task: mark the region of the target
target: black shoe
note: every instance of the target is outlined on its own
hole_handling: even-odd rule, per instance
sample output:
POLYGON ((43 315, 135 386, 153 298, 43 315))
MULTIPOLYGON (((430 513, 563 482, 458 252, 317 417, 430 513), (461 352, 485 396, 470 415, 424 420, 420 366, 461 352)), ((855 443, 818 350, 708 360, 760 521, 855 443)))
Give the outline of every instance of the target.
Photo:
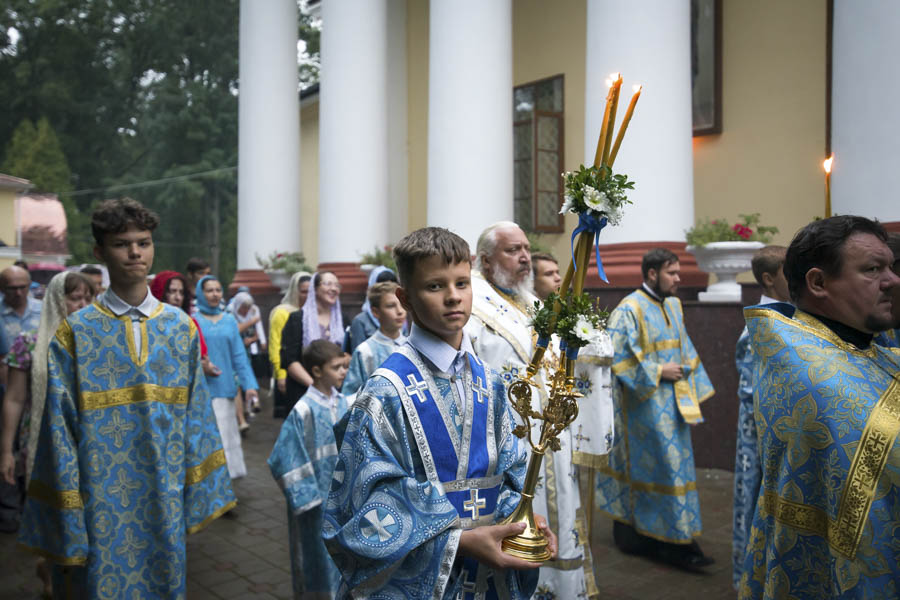
POLYGON ((653 556, 656 549, 656 540, 639 534, 631 525, 614 520, 613 527, 614 544, 624 553, 634 555, 653 556))
POLYGON ((18 531, 19 527, 19 520, 14 520, 12 521, 0 521, 0 533, 14 533, 18 531))
POLYGON ((703 569, 715 563, 715 559, 703 553, 696 541, 694 541, 690 544, 685 545, 666 543, 659 543, 657 554, 657 558, 662 561, 673 566, 690 572, 699 573, 705 573, 703 569))

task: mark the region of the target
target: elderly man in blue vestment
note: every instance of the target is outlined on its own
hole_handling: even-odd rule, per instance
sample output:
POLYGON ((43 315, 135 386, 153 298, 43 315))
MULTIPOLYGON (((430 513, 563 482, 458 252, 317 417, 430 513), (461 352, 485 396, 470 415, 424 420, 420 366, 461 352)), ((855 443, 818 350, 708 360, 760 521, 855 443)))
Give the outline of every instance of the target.
POLYGON ((128 198, 104 201, 93 213, 92 228, 96 243, 94 253, 110 270, 110 286, 96 302, 69 316, 60 326, 49 347, 47 396, 19 542, 54 562, 53 593, 57 598, 185 598, 185 534, 197 531, 235 505, 222 448, 200 362, 199 337, 193 321, 180 309, 157 301, 145 282, 154 256, 152 232, 159 222, 156 215, 128 198))
MULTIPOLYGON (((407 344, 392 354, 368 380, 345 418, 334 428, 339 451, 325 510, 323 536, 342 578, 339 598, 479 600, 490 598, 527 600, 536 589, 538 564, 502 552, 502 539, 524 532, 524 524, 501 524, 520 502, 526 456, 523 444, 513 435, 511 410, 501 378, 476 356, 464 328, 472 310, 470 250, 464 239, 444 229, 431 227, 412 232, 394 247, 401 287, 395 292, 414 321, 407 344)), ((542 516, 536 518, 548 539, 551 558, 556 556, 556 539, 542 516)))
POLYGON ((677 255, 666 249, 658 248, 649 251, 642 259, 643 286, 623 299, 610 316, 608 326, 615 352, 612 368, 614 374, 615 442, 607 465, 599 469, 596 507, 614 519, 614 541, 623 552, 649 556, 695 572, 712 563, 713 559, 703 554, 694 538, 701 533, 701 519, 689 425, 701 422, 700 403, 712 396, 714 390, 685 328, 680 300, 674 296, 679 282, 680 266, 677 255))
POLYGON ((754 372, 756 416, 762 464, 762 483, 748 544, 739 593, 741 599, 824 598, 900 598, 900 565, 896 540, 900 526, 900 351, 872 343, 874 334, 893 326, 891 293, 900 283, 900 278, 890 270, 893 260, 882 225, 862 217, 840 216, 813 222, 797 233, 788 249, 784 268, 794 305, 776 304, 744 309, 753 350, 759 357, 754 372))
MULTIPOLYGON (((754 413, 752 376, 755 362, 758 358, 752 350, 749 333, 745 326, 737 342, 735 358, 738 375, 738 395, 739 405, 734 478, 732 556, 733 584, 737 588, 742 572, 746 546, 761 482, 761 470, 754 413)), ((790 303, 790 296, 783 268, 787 247, 771 245, 756 251, 751 262, 751 268, 755 278, 763 290, 758 305, 764 305, 779 302, 790 303)))

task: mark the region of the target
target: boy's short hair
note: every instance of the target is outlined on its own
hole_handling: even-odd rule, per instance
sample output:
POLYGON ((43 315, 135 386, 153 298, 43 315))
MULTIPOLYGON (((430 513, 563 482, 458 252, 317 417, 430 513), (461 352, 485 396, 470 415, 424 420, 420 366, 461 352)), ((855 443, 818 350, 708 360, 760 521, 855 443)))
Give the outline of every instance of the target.
POLYGON ((751 264, 752 271, 756 280, 761 286, 764 285, 762 275, 767 274, 775 276, 784 264, 787 248, 783 246, 774 245, 770 245, 762 248, 755 253, 752 259, 751 264))
POLYGON ((128 197, 103 200, 93 212, 91 223, 92 234, 98 246, 102 246, 104 236, 108 234, 122 233, 127 230, 129 226, 134 226, 141 230, 153 232, 159 223, 159 217, 152 211, 144 207, 140 202, 128 197))
POLYGON ((471 264, 471 255, 469 247, 466 241, 456 234, 444 228, 436 227, 425 227, 412 232, 400 240, 393 250, 394 257, 401 285, 407 285, 411 279, 417 262, 434 256, 439 256, 449 265, 464 262, 471 264))
POLYGON ((396 282, 390 281, 386 281, 375 284, 367 290, 367 298, 371 307, 380 309, 384 297, 395 293, 396 289, 400 286, 396 282))
POLYGON ((188 261, 186 265, 186 271, 188 274, 195 273, 199 271, 204 270, 210 267, 209 263, 205 259, 198 257, 191 257, 188 261))
POLYGON ((658 274, 667 264, 679 262, 678 255, 666 248, 653 248, 646 253, 643 257, 641 267, 643 279, 647 279, 649 271, 652 269, 657 271, 658 274))
POLYGON ((532 269, 535 276, 538 276, 537 269, 537 261, 546 261, 551 262, 558 265, 558 261, 552 254, 545 252, 532 252, 531 255, 532 269))
POLYGON ((102 275, 102 271, 99 267, 91 265, 85 265, 79 272, 86 275, 102 275))
POLYGON ((342 357, 344 353, 340 347, 334 343, 328 340, 319 339, 312 342, 302 351, 301 359, 301 363, 310 375, 313 376, 312 367, 321 367, 335 358, 342 357))

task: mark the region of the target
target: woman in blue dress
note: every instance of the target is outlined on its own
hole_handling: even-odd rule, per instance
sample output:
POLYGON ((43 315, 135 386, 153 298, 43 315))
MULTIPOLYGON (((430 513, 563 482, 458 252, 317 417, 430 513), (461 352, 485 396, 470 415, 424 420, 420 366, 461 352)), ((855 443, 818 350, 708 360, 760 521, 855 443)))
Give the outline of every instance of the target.
POLYGON ((198 281, 196 289, 197 313, 196 318, 207 344, 209 360, 221 370, 220 376, 206 378, 218 427, 224 448, 229 475, 233 479, 245 476, 246 470, 234 402, 237 392, 236 377, 246 393, 247 400, 251 402, 258 400, 258 384, 254 376, 235 318, 221 308, 222 285, 215 277, 207 275, 198 281))

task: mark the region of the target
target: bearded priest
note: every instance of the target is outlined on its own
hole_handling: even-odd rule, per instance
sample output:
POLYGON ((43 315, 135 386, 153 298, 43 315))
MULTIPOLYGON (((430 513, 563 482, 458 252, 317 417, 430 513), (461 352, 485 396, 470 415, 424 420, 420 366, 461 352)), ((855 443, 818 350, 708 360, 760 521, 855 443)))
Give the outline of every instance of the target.
MULTIPOLYGON (((612 347, 608 334, 602 332, 600 339, 580 351, 576 368, 577 389, 585 396, 579 400, 579 414, 574 423, 559 436, 561 450, 545 454, 534 500, 534 513, 547 515, 549 525, 559 539, 558 558, 542 565, 535 597, 590 598, 599 596, 593 574, 588 533, 581 504, 575 465, 594 466, 601 464, 613 441, 610 371, 612 347)), ((532 329, 530 311, 537 299, 532 290, 532 270, 529 240, 520 227, 513 222, 503 221, 490 226, 479 237, 476 250, 476 270, 472 273, 473 311, 466 328, 478 357, 499 372, 508 385, 524 374, 534 352, 537 339, 532 329)), ((533 391, 532 406, 537 412, 547 403, 551 369, 558 361, 558 342, 555 338, 545 355, 544 365, 534 378, 540 388, 533 391)))

